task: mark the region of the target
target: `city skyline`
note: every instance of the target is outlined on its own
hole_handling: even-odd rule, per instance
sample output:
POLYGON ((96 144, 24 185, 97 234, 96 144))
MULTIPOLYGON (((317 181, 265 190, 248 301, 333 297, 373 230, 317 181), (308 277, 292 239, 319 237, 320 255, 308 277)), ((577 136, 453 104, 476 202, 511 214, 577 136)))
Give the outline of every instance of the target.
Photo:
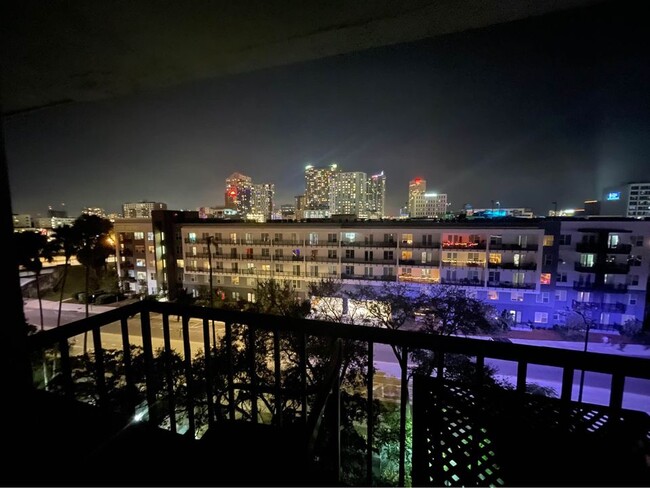
POLYGON ((235 171, 276 184, 276 203, 292 203, 294 196, 303 192, 303 169, 306 164, 323 165, 335 161, 348 171, 372 173, 381 167, 386 173, 386 213, 395 216, 406 201, 408 180, 418 176, 428 180, 432 190, 447 193, 453 210, 466 203, 487 208, 493 199, 505 207, 531 207, 538 214, 545 214, 557 201, 560 208, 580 206, 584 200, 599 198, 603 188, 629 181, 647 181, 650 142, 645 135, 650 127, 648 82, 650 63, 643 39, 648 37, 640 17, 606 7, 585 12, 569 12, 419 42, 376 49, 151 92, 147 94, 53 108, 7 117, 4 124, 14 213, 44 213, 47 206, 65 202, 70 211, 96 205, 114 212, 125 202, 146 199, 168 202, 169 208, 186 209, 222 204, 225 177, 235 171))

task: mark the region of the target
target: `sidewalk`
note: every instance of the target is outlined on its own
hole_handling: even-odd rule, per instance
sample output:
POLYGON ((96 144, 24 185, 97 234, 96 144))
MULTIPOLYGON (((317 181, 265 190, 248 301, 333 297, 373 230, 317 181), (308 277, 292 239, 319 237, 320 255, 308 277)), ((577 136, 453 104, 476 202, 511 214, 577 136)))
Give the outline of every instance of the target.
MULTIPOLYGON (((62 311, 85 312, 85 304, 62 302, 62 311)), ((99 305, 89 304, 89 312, 92 314, 96 314, 106 312, 114 309, 115 307, 104 305, 99 305)), ((39 303, 37 299, 23 298, 24 309, 39 309, 39 303)), ((58 311, 59 303, 58 301, 42 300, 42 306, 44 310, 54 310, 58 311)))
MULTIPOLYGON (((594 352, 599 353, 650 358, 650 345, 636 344, 620 344, 596 342, 589 342, 588 347, 588 352, 594 352)), ((580 351, 584 351, 584 342, 549 340, 538 340, 530 339, 510 338, 511 343, 557 348, 568 349, 580 351)))

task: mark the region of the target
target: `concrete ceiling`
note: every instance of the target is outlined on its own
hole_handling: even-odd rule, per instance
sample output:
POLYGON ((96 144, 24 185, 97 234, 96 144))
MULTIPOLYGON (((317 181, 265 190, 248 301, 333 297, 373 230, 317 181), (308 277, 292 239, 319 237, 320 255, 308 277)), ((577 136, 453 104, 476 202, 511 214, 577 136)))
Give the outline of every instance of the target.
POLYGON ((569 8, 598 3, 594 0, 332 0, 230 0, 226 1, 190 0, 16 0, 3 3, 1 26, 3 39, 1 81, 2 113, 8 115, 60 104, 119 96, 192 81, 303 61, 385 45, 411 41, 515 20, 569 8))

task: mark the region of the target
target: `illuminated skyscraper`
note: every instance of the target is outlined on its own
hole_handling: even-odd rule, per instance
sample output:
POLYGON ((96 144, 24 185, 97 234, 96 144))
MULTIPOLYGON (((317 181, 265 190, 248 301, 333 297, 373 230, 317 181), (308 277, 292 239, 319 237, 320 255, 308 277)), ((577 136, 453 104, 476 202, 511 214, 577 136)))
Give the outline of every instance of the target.
POLYGON ((330 183, 331 177, 339 171, 336 163, 326 167, 315 167, 311 165, 306 166, 305 171, 306 186, 305 197, 305 210, 322 210, 329 214, 330 198, 330 183))
POLYGON ((367 218, 372 219, 383 219, 385 210, 385 201, 386 179, 383 170, 381 173, 370 176, 367 181, 366 200, 366 210, 367 218))
POLYGON ((415 178, 409 182, 408 205, 409 218, 426 217, 425 208, 425 202, 424 195, 426 191, 426 180, 419 178, 415 178))
POLYGON ((252 205, 252 178, 237 172, 235 172, 226 178, 225 201, 225 207, 236 210, 241 215, 246 215, 251 211, 252 205))
POLYGON ((247 217, 257 220, 264 221, 271 220, 274 206, 274 200, 275 188, 274 184, 268 183, 261 184, 252 184, 252 200, 251 210, 247 217))
POLYGON ((367 202, 366 197, 367 177, 366 173, 360 172, 340 172, 332 175, 330 181, 330 202, 329 206, 331 214, 344 214, 355 215, 361 218, 367 218, 367 202))
POLYGON ((432 218, 437 217, 445 217, 447 210, 447 194, 431 193, 424 193, 424 217, 432 218))

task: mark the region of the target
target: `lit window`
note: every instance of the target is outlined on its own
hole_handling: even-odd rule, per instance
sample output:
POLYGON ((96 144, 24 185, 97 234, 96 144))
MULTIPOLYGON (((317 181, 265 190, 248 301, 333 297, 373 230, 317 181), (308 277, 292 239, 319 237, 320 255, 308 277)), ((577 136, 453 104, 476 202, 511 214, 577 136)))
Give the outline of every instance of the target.
POLYGON ((550 285, 551 283, 551 273, 541 273, 540 278, 540 284, 545 285, 550 285))
POLYGON ((523 297, 523 292, 519 292, 515 291, 516 292, 511 292, 511 301, 522 302, 523 302, 524 296, 523 297))
POLYGON ((188 234, 188 238, 190 243, 196 243, 196 233, 192 232, 188 234))
POLYGON ((536 323, 548 323, 548 313, 544 312, 535 312, 535 316, 534 321, 536 323))
POLYGON ((487 295, 489 300, 497 300, 499 299, 499 295, 497 291, 488 291, 487 295))
POLYGON ((141 267, 146 267, 146 260, 144 259, 136 259, 136 266, 141 267))
POLYGON ((137 240, 143 240, 144 238, 144 232, 134 232, 134 239, 137 240))
POLYGON ((543 242, 543 246, 547 247, 552 246, 553 246, 554 242, 554 236, 552 235, 544 235, 543 242))
POLYGON ((489 262, 492 264, 501 264, 502 260, 502 255, 498 253, 490 253, 489 258, 489 262))

